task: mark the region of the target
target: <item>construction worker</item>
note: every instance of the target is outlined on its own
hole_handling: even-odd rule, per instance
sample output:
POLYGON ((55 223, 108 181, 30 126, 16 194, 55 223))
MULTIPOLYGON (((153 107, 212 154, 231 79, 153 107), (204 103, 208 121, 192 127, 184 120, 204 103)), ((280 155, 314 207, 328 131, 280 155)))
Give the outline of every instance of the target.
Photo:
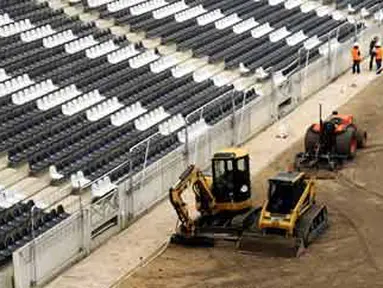
POLYGON ((372 71, 374 58, 375 58, 375 46, 378 40, 378 37, 376 36, 374 37, 373 37, 370 43, 370 47, 369 51, 370 55, 369 70, 372 71))
POLYGON ((361 54, 360 52, 359 45, 358 43, 354 43, 354 45, 351 51, 353 62, 352 70, 353 74, 358 73, 359 75, 360 71, 361 54))
POLYGON ((380 74, 382 70, 381 64, 382 66, 382 61, 383 51, 381 45, 382 44, 378 41, 376 44, 375 49, 375 59, 377 68, 377 72, 375 73, 380 74))

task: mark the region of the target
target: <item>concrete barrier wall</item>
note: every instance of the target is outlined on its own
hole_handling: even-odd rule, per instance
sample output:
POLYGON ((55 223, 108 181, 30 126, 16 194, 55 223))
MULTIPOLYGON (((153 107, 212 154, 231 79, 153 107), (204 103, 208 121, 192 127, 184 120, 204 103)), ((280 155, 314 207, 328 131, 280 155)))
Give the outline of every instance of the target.
POLYGON ((67 267, 77 260, 85 255, 84 244, 85 236, 84 229, 85 225, 88 221, 89 215, 85 214, 86 209, 84 214, 80 212, 73 215, 26 245, 13 253, 13 260, 15 283, 15 288, 24 288, 42 284, 67 267))
POLYGON ((166 195, 168 190, 173 183, 176 182, 180 172, 186 168, 186 164, 182 149, 184 148, 180 148, 170 153, 155 163, 151 165, 144 170, 136 174, 133 179, 129 179, 119 184, 119 189, 123 189, 124 193, 119 193, 125 195, 125 203, 126 211, 123 213, 126 217, 125 221, 130 221, 143 213, 166 195))
MULTIPOLYGON (((185 146, 177 149, 130 178, 123 179, 117 184, 119 209, 119 229, 123 229, 143 213, 167 196, 169 187, 176 182, 180 174, 186 167, 188 162, 192 162, 203 168, 209 167, 211 155, 216 151, 228 146, 241 144, 277 120, 281 114, 281 108, 277 106, 289 97, 293 100, 286 105, 293 109, 303 100, 314 93, 350 68, 350 46, 353 40, 349 40, 341 45, 332 47, 331 57, 323 57, 299 72, 292 75, 283 83, 277 86, 271 80, 263 83, 263 95, 257 98, 207 130, 200 137, 190 140, 187 150, 185 146)), ((13 260, 15 283, 17 288, 28 288, 48 281, 69 265, 88 254, 91 246, 91 231, 90 210, 88 206, 25 246, 14 252, 13 260)), ((373 26, 361 34, 358 39, 362 47, 368 47, 369 41, 372 35, 382 35, 382 27, 373 26)), ((10 278, 2 277, 2 281, 8 285, 10 278)), ((103 241, 108 239, 104 236, 103 241)))
POLYGON ((8 264, 8 265, 1 267, 0 274, 0 287, 3 288, 12 288, 14 287, 13 282, 13 265, 8 264))

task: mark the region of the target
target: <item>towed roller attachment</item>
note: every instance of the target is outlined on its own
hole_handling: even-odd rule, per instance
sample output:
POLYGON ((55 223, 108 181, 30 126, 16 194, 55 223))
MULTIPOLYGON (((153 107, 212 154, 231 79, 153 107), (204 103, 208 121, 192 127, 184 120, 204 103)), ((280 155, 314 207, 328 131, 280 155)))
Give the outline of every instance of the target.
POLYGON ((278 257, 285 258, 291 258, 298 257, 304 253, 305 249, 303 241, 299 238, 285 238, 281 236, 273 235, 264 235, 260 233, 245 232, 242 236, 237 243, 237 250, 242 253, 247 254, 255 254, 278 257))
POLYGON ((306 177, 320 179, 336 179, 336 171, 340 169, 342 165, 343 160, 338 157, 332 157, 332 155, 312 155, 308 153, 298 153, 295 158, 294 165, 294 170, 305 173, 306 177))

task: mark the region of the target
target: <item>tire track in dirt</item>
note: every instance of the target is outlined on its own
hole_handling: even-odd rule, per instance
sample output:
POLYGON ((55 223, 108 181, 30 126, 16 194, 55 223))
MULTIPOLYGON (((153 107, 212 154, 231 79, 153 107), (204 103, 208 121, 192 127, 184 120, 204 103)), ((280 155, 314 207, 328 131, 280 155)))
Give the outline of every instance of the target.
MULTIPOLYGON (((368 262, 376 271, 380 271, 380 268, 378 264, 372 251, 373 250, 365 234, 360 227, 350 215, 341 208, 336 206, 337 205, 332 205, 331 208, 337 211, 341 217, 345 219, 355 232, 358 238, 360 243, 365 251, 368 262)), ((355 181, 351 178, 347 176, 341 171, 337 173, 337 179, 338 184, 343 185, 349 187, 351 191, 364 194, 368 196, 374 195, 377 198, 383 200, 383 195, 371 189, 368 189, 355 181)))
POLYGON ((366 147, 362 149, 357 152, 359 155, 370 154, 376 154, 380 152, 383 152, 383 143, 374 143, 376 144, 371 144, 366 147))
POLYGON ((343 184, 351 188, 351 189, 358 190, 358 191, 368 195, 369 197, 371 194, 380 199, 383 200, 383 194, 373 190, 374 189, 369 189, 355 181, 355 180, 349 177, 343 173, 341 172, 340 171, 337 175, 337 180, 343 184))
POLYGON ((355 232, 361 245, 362 245, 364 251, 365 251, 368 262, 376 271, 379 271, 380 269, 376 261, 371 248, 370 244, 369 244, 367 239, 364 234, 359 227, 351 217, 349 217, 347 213, 343 212, 340 208, 335 206, 331 206, 331 208, 336 210, 342 218, 344 218, 352 228, 355 232))
MULTIPOLYGON (((232 287, 283 288, 288 287, 305 288, 309 286, 313 288, 334 287, 338 288, 383 287, 383 253, 381 221, 383 214, 383 191, 379 191, 383 183, 383 179, 380 175, 383 170, 383 116, 382 112, 383 102, 381 95, 383 83, 380 78, 339 110, 343 113, 352 113, 357 120, 358 127, 366 130, 369 134, 368 147, 359 151, 354 161, 344 166, 333 179, 323 180, 317 177, 317 198, 329 207, 330 226, 327 232, 308 248, 308 252, 299 259, 286 260, 272 257, 252 256, 236 254, 231 247, 218 247, 211 250, 185 249, 180 248, 170 249, 164 255, 136 274, 120 288, 136 287, 147 288, 172 287, 176 288, 197 287, 205 288, 218 287, 227 288, 232 287)), ((261 201, 265 198, 267 187, 267 179, 292 164, 293 155, 303 150, 303 142, 299 141, 278 157, 266 168, 252 178, 252 188, 255 193, 254 200, 261 201)))

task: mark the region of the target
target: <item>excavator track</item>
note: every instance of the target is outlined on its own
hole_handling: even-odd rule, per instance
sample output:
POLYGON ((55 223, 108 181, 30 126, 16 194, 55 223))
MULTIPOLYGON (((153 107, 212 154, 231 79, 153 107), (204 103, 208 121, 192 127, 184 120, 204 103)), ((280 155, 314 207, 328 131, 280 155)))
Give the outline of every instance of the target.
POLYGON ((243 231, 255 222, 255 217, 260 211, 262 207, 255 207, 236 215, 234 214, 230 216, 227 214, 224 216, 220 214, 202 217, 196 221, 196 228, 193 235, 189 235, 180 229, 177 233, 173 234, 169 243, 187 246, 204 247, 213 247, 216 241, 221 240, 235 242, 238 240, 243 231))

